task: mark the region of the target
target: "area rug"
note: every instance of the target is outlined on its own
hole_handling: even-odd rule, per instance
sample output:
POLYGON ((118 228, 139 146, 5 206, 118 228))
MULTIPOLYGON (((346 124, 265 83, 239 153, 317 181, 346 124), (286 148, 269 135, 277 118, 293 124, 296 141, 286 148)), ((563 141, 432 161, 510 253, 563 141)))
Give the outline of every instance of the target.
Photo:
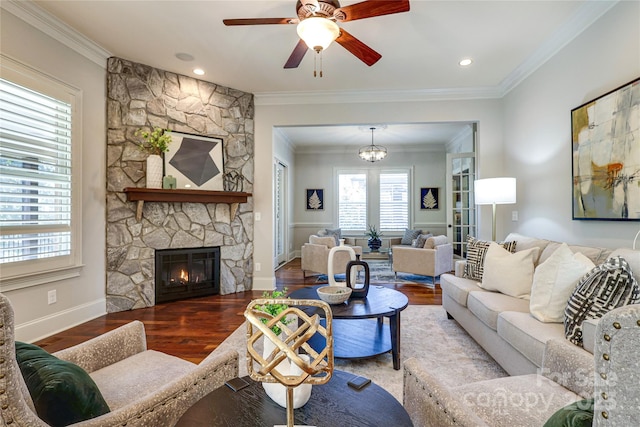
MULTIPOLYGON (((370 283, 415 283, 433 286, 433 280, 431 277, 399 272, 396 274, 392 271, 391 264, 386 260, 365 260, 369 264, 370 276, 370 283)), ((321 274, 316 278, 316 283, 328 283, 328 278, 326 274, 321 274)), ((346 275, 344 273, 334 275, 336 281, 346 281, 346 275)), ((362 280, 362 276, 360 276, 360 281, 362 280)))
MULTIPOLYGON (((451 387, 468 383, 501 377, 508 375, 464 330, 456 321, 447 319, 445 311, 441 306, 411 305, 401 312, 401 362, 411 358, 417 358, 425 368, 436 375, 446 385, 451 387)), ((335 359, 335 368, 368 378, 391 393, 398 401, 402 403, 403 381, 403 368, 397 371, 393 369, 391 353, 387 353, 373 358, 358 360, 335 359)), ((246 358, 246 326, 242 325, 217 347, 216 352, 231 349, 238 351, 240 358, 240 376, 247 375, 246 358)))

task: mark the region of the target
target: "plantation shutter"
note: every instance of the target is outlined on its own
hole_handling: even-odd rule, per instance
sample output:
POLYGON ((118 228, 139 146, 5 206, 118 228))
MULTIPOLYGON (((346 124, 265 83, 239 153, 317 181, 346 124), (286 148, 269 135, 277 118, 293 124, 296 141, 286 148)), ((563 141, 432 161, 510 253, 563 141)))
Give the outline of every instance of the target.
POLYGON ((35 259, 69 255, 71 251, 71 120, 72 105, 7 81, 0 78, 0 264, 35 259))
POLYGON ((356 174, 339 174, 339 222, 339 228, 346 230, 363 230, 367 229, 367 176, 363 173, 356 174))
POLYGON ((409 227, 408 178, 408 173, 380 173, 380 230, 402 230, 409 227))

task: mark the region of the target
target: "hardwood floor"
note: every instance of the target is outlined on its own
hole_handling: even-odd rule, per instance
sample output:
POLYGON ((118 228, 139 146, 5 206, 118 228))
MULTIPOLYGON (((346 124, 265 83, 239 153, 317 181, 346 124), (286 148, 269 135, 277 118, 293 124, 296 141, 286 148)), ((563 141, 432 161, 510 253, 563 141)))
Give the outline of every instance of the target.
MULTIPOLYGON (((249 291, 228 295, 196 298, 161 304, 148 308, 115 313, 110 313, 37 342, 37 344, 51 353, 85 341, 134 320, 140 320, 145 324, 148 348, 167 353, 197 363, 218 346, 221 342, 244 322, 244 309, 250 301, 261 296, 263 291, 249 291)), ((280 289, 285 287, 292 291, 298 288, 315 284, 316 276, 304 277, 300 267, 300 259, 297 258, 283 266, 276 272, 276 287, 280 289)), ((441 305, 441 291, 438 285, 435 290, 422 285, 412 284, 388 284, 387 286, 402 292, 409 298, 409 303, 416 305, 441 305)))

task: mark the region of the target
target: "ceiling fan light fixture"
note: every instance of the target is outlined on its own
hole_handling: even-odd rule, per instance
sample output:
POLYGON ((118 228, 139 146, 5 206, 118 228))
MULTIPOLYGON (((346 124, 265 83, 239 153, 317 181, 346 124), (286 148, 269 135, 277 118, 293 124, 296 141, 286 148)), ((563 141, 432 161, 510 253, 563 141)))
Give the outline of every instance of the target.
POLYGON ((370 128, 372 137, 371 144, 360 148, 358 154, 361 159, 370 162, 375 162, 379 161, 383 159, 387 156, 387 149, 382 146, 375 146, 373 139, 374 130, 377 128, 374 127, 370 128))
POLYGON ((305 43, 308 47, 318 52, 326 49, 339 36, 340 32, 339 26, 335 22, 323 17, 311 17, 303 20, 297 25, 297 32, 299 36, 305 43))

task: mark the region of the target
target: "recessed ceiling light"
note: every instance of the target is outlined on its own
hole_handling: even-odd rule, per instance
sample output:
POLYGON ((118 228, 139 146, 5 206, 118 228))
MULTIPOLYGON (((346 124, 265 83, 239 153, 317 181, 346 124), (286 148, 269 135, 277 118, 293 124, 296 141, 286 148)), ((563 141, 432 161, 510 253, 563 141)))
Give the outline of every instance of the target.
POLYGON ((193 71, 194 74, 199 75, 204 75, 205 73, 205 71, 203 69, 199 68, 195 68, 193 71))
POLYGON ((176 58, 177 58, 183 61, 193 61, 194 59, 195 58, 191 55, 187 53, 177 53, 175 54, 176 58))
POLYGON ((459 64, 460 66, 464 67, 468 66, 472 64, 473 60, 469 58, 466 58, 461 60, 460 59, 459 64))

